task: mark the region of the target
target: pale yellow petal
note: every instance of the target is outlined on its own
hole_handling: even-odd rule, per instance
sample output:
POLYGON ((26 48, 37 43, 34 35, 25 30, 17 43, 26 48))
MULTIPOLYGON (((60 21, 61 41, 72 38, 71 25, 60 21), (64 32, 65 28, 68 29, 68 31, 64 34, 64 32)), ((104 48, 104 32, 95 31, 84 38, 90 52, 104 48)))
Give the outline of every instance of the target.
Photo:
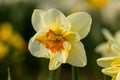
POLYGON ((115 37, 116 41, 120 44, 120 31, 119 31, 115 33, 115 37))
POLYGON ((115 54, 120 55, 120 44, 116 43, 114 43, 111 45, 111 49, 115 54))
POLYGON ((105 57, 97 59, 97 64, 102 67, 107 67, 111 66, 111 63, 117 58, 115 57, 105 57))
POLYGON ((103 56, 101 57, 109 57, 116 56, 116 55, 111 49, 111 43, 107 42, 103 42, 105 43, 102 43, 98 46, 95 48, 95 52, 99 53, 103 56))
POLYGON ((64 49, 63 50, 56 52, 54 56, 55 57, 55 61, 56 59, 57 61, 62 63, 66 63, 66 61, 68 57, 69 51, 71 48, 71 44, 69 42, 65 42, 63 43, 64 49))
POLYGON ((120 80, 120 71, 117 73, 116 80, 120 80))
POLYGON ((104 35, 107 40, 114 40, 114 38, 112 34, 106 29, 103 29, 102 31, 104 35))
POLYGON ((42 44, 35 40, 33 39, 35 38, 31 38, 28 45, 28 48, 33 56, 38 57, 42 57, 49 58, 50 57, 50 53, 46 47, 42 44))
POLYGON ((64 49, 69 51, 71 49, 71 45, 70 42, 65 41, 63 44, 64 49))
POLYGON ((111 54, 110 49, 109 45, 110 46, 108 42, 104 43, 102 43, 98 46, 95 48, 95 52, 99 53, 103 56, 110 56, 111 54))
POLYGON ((116 80, 116 75, 114 75, 113 77, 112 75, 112 80, 116 80))
POLYGON ((55 9, 51 9, 47 11, 46 12, 43 18, 45 23, 46 23, 47 27, 61 27, 65 29, 70 29, 70 22, 69 21, 65 19, 65 15, 61 12, 55 9))
POLYGON ((71 48, 70 52, 68 56, 67 63, 68 63, 74 66, 83 67, 87 64, 86 54, 84 48, 83 44, 80 42, 76 42, 78 43, 73 44, 71 48))
POLYGON ((113 76, 117 74, 120 70, 119 67, 107 67, 109 68, 102 69, 102 72, 107 75, 113 76))
POLYGON ((87 35, 90 30, 90 25, 91 27, 92 20, 90 15, 84 12, 78 12, 73 14, 72 14, 67 17, 68 21, 69 19, 71 23, 71 30, 75 32, 78 32, 80 36, 81 40, 82 39, 87 35))
POLYGON ((58 68, 62 63, 57 61, 56 60, 53 55, 52 57, 51 55, 49 65, 49 70, 54 70, 58 68))
POLYGON ((67 59, 68 55, 68 51, 67 50, 64 50, 60 51, 56 53, 55 54, 54 56, 56 61, 63 63, 65 63, 67 59))
POLYGON ((45 11, 37 9, 35 9, 32 15, 32 22, 33 28, 34 28, 36 32, 42 28, 43 26, 44 28, 44 23, 42 19, 42 18, 45 13, 45 11))

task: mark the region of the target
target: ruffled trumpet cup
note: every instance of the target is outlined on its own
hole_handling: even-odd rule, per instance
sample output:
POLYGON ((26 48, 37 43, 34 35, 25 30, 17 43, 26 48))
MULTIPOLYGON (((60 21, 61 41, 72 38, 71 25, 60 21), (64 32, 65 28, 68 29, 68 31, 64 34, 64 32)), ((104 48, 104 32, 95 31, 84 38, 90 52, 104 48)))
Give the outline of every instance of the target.
POLYGON ((57 68, 63 63, 68 63, 74 66, 83 67, 87 64, 86 54, 82 42, 79 41, 84 38, 89 33, 92 20, 90 15, 84 12, 79 12, 72 14, 67 17, 61 12, 60 11, 55 9, 51 9, 47 11, 42 11, 44 10, 35 9, 32 15, 32 23, 33 27, 37 33, 31 38, 29 42, 29 46, 28 46, 30 51, 33 56, 40 57, 49 58, 50 60, 49 66, 49 70, 53 70, 57 68))

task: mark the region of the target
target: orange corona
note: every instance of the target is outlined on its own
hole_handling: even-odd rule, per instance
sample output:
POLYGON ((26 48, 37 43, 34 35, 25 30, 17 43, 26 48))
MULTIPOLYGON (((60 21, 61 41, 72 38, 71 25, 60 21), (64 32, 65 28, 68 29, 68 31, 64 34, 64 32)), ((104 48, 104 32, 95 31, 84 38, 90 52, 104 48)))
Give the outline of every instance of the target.
POLYGON ((45 47, 51 51, 53 52, 51 53, 57 53, 55 52, 60 51, 65 48, 63 46, 64 40, 63 36, 59 33, 55 32, 54 31, 50 29, 47 33, 46 32, 44 39, 45 37, 44 42, 42 38, 41 40, 41 37, 37 37, 36 40, 45 45, 45 47))
POLYGON ((55 52, 60 51, 63 49, 63 44, 64 40, 61 34, 57 33, 53 32, 55 31, 49 30, 46 34, 47 39, 45 43, 46 48, 50 49, 53 53, 57 53, 55 52))

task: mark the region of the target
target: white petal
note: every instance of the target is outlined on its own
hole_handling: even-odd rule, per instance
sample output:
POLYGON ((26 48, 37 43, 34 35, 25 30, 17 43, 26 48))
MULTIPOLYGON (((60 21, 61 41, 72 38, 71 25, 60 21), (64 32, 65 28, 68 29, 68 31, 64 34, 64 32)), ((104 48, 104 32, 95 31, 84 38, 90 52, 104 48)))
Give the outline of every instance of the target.
POLYGON ((116 80, 116 76, 115 74, 112 78, 112 80, 116 80))
POLYGON ((116 80, 120 80, 120 71, 119 71, 116 77, 116 80))
POLYGON ((113 76, 116 75, 119 71, 119 67, 107 67, 109 68, 102 69, 102 72, 107 75, 113 76))
POLYGON ((62 63, 65 63, 68 56, 68 51, 67 50, 64 50, 60 51, 56 53, 55 54, 55 60, 62 63))
POLYGON ((58 68, 62 63, 55 60, 54 56, 51 56, 50 59, 49 66, 49 70, 54 70, 58 68))
POLYGON ((116 53, 114 54, 120 55, 120 44, 116 43, 113 43, 111 46, 112 51, 116 53))
POLYGON ((110 44, 107 42, 103 43, 100 44, 100 45, 95 48, 95 50, 98 54, 99 52, 103 57, 107 57, 110 56, 108 57, 112 56, 116 56, 116 55, 110 48, 110 44))
POLYGON ((102 31, 104 35, 107 40, 114 40, 114 38, 112 34, 106 29, 103 29, 102 31))
POLYGON ((103 55, 107 53, 107 49, 109 49, 109 43, 105 42, 106 43, 101 43, 100 45, 95 48, 95 52, 100 53, 104 54, 103 55))
POLYGON ((68 57, 68 52, 71 48, 71 44, 69 42, 65 42, 63 43, 64 49, 64 50, 56 52, 54 56, 55 56, 55 58, 58 62, 65 63, 66 63, 66 61, 68 57))
POLYGON ((50 56, 50 52, 46 49, 48 48, 44 48, 46 47, 38 42, 39 41, 34 40, 34 38, 31 38, 29 42, 28 48, 33 56, 38 57, 42 57, 49 58, 50 56))
POLYGON ((102 67, 107 67, 111 66, 112 61, 117 57, 105 57, 97 59, 97 64, 102 67))
POLYGON ((90 30, 90 25, 91 27, 92 20, 90 15, 84 12, 77 12, 79 13, 75 13, 68 16, 67 19, 70 20, 71 24, 71 30, 75 32, 78 32, 82 40, 86 35, 87 35, 90 30))
POLYGON ((77 43, 72 45, 70 52, 68 56, 67 63, 68 63, 74 66, 83 67, 87 64, 86 54, 84 48, 83 44, 80 42, 77 43))
POLYGON ((120 31, 119 31, 115 33, 115 38, 120 45, 120 31))
POLYGON ((34 28, 36 32, 42 28, 43 26, 44 28, 43 23, 42 17, 45 13, 45 12, 41 10, 37 9, 35 9, 32 15, 32 22, 33 28, 34 28))
POLYGON ((45 22, 47 26, 52 27, 62 27, 66 29, 70 29, 70 22, 69 21, 65 19, 65 17, 63 13, 55 9, 52 9, 48 10, 45 14, 43 18, 44 18, 44 22, 45 22))
POLYGON ((63 44, 64 49, 66 50, 70 50, 71 49, 71 45, 70 42, 65 41, 63 44))

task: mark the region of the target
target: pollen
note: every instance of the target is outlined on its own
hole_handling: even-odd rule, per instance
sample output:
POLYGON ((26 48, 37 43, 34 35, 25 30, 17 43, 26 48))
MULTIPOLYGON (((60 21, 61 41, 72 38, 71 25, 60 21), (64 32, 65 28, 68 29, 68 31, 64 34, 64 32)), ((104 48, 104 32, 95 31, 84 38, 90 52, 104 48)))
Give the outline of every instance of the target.
POLYGON ((49 30, 46 34, 46 39, 45 44, 46 48, 50 50, 54 53, 58 52, 56 51, 61 51, 64 47, 63 46, 64 40, 63 36, 59 33, 57 33, 51 30, 49 30))

